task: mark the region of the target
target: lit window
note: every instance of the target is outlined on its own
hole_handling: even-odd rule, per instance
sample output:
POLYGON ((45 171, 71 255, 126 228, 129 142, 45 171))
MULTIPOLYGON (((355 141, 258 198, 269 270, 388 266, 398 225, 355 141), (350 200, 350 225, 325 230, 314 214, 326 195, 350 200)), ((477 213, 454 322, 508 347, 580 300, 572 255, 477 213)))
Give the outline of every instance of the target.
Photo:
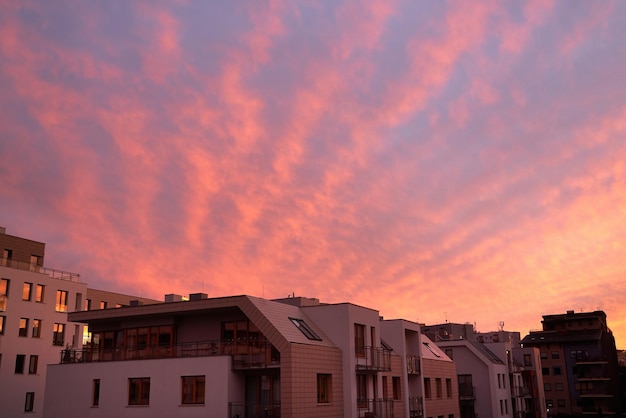
POLYGON ((107 302, 105 301, 101 301, 100 304, 100 309, 106 309, 107 307, 107 302))
POLYGON ((143 378, 128 378, 128 405, 149 405, 150 383, 150 378, 145 377, 143 378))
POLYGON ((40 338, 41 334, 41 330, 42 322, 40 319, 33 319, 32 333, 32 337, 35 338, 40 338))
POLYGON ((26 337, 27 335, 28 323, 28 319, 26 318, 20 318, 19 325, 19 331, 18 335, 22 337, 26 337))
POLYGON ((56 295, 56 306, 55 308, 57 312, 67 312, 68 308, 68 292, 63 290, 57 290, 56 295))
POLYGON ((5 278, 1 278, 0 281, 0 295, 3 295, 8 296, 9 286, 10 280, 5 278))
POLYGON ((0 335, 3 335, 4 333, 6 317, 4 316, 0 316, 0 335))
POLYGON ((19 355, 16 355, 15 372, 17 374, 22 374, 24 373, 25 355, 21 354, 17 354, 19 355))
POLYGON ((92 406, 97 407, 95 406, 99 406, 100 386, 100 379, 93 379, 92 388, 92 406))
POLYGON ((33 392, 27 392, 26 394, 24 411, 27 412, 32 412, 34 408, 34 399, 35 393, 33 392))
POLYGON ((322 340, 308 325, 304 320, 295 318, 289 318, 289 319, 307 338, 311 340, 316 340, 320 341, 322 340))
POLYGON ((396 400, 400 400, 401 398, 401 382, 400 377, 395 376, 393 377, 392 378, 392 391, 393 399, 396 400))
POLYGON ((55 323, 53 329, 53 345, 59 346, 63 346, 64 344, 64 340, 65 324, 59 323, 55 323))
POLYGON ((182 397, 181 404, 205 404, 205 376, 203 375, 201 376, 185 376, 181 377, 182 397))
POLYGON ((45 286, 43 285, 38 284, 36 287, 35 300, 37 302, 42 303, 44 300, 44 294, 45 286))
POLYGON ((31 300, 32 288, 32 283, 25 282, 23 286, 23 291, 22 300, 26 301, 30 301, 31 300))
POLYGON ((29 374, 37 374, 38 362, 38 356, 36 355, 32 355, 30 356, 29 367, 29 374))
POLYGON ((331 386, 332 380, 332 376, 329 374, 317 374, 317 403, 328 403, 331 401, 332 385, 331 386))

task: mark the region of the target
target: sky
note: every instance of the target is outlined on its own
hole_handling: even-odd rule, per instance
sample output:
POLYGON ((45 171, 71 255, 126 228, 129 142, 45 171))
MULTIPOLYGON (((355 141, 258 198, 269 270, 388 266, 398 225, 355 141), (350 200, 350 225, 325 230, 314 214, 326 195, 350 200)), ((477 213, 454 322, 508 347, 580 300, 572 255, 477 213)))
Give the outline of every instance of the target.
POLYGON ((11 234, 46 243, 45 266, 78 273, 90 287, 163 300, 163 294, 207 293, 211 297, 245 294, 271 299, 289 295, 314 297, 328 303, 349 302, 377 309, 386 319, 401 318, 428 324, 446 322, 473 323, 481 333, 503 328, 524 334, 541 328, 542 315, 603 309, 620 348, 626 348, 626 13, 626 1, 236 1, 0 1, 0 224, 11 234))

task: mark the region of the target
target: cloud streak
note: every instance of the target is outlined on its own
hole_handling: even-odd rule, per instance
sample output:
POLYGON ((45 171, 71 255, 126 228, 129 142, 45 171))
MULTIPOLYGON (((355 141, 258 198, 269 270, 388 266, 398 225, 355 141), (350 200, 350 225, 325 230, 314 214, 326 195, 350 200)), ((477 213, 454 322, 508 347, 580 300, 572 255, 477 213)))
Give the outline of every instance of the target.
POLYGON ((212 296, 246 293, 271 298, 294 293, 332 302, 349 301, 379 309, 384 317, 400 317, 430 323, 443 321, 476 322, 480 331, 495 329, 499 321, 523 333, 539 327, 542 314, 603 308, 622 348, 626 345, 625 298, 626 254, 626 87, 622 78, 626 9, 619 1, 599 4, 546 2, 468 4, 400 1, 366 5, 352 1, 307 3, 274 1, 233 5, 187 2, 94 2, 79 7, 30 2, 2 6, 0 22, 0 130, 2 222, 9 232, 48 243, 47 264, 80 273, 90 286, 160 298, 163 293, 207 292, 212 296))

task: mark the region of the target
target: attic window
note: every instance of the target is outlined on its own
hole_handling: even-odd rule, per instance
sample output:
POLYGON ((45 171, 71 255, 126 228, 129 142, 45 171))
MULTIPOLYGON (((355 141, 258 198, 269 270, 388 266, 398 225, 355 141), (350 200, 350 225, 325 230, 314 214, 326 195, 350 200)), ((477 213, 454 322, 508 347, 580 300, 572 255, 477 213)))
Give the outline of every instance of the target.
POLYGON ((296 318, 291 318, 290 316, 289 320, 310 340, 313 340, 322 341, 322 340, 308 325, 304 320, 296 318))
POLYGON ((426 342, 423 342, 423 345, 430 351, 438 358, 442 357, 431 347, 430 348, 430 344, 426 342))

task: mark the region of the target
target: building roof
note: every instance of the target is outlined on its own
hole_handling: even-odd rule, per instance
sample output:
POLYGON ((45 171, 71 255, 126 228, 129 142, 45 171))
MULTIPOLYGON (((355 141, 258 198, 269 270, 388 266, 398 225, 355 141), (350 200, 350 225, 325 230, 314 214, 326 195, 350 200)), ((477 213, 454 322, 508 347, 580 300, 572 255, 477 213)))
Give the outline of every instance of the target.
POLYGON ((588 329, 586 330, 575 330, 567 331, 563 330, 555 331, 533 331, 528 335, 522 339, 521 344, 530 346, 535 345, 539 345, 553 343, 564 343, 590 341, 596 341, 600 340, 603 331, 598 329, 588 329))

